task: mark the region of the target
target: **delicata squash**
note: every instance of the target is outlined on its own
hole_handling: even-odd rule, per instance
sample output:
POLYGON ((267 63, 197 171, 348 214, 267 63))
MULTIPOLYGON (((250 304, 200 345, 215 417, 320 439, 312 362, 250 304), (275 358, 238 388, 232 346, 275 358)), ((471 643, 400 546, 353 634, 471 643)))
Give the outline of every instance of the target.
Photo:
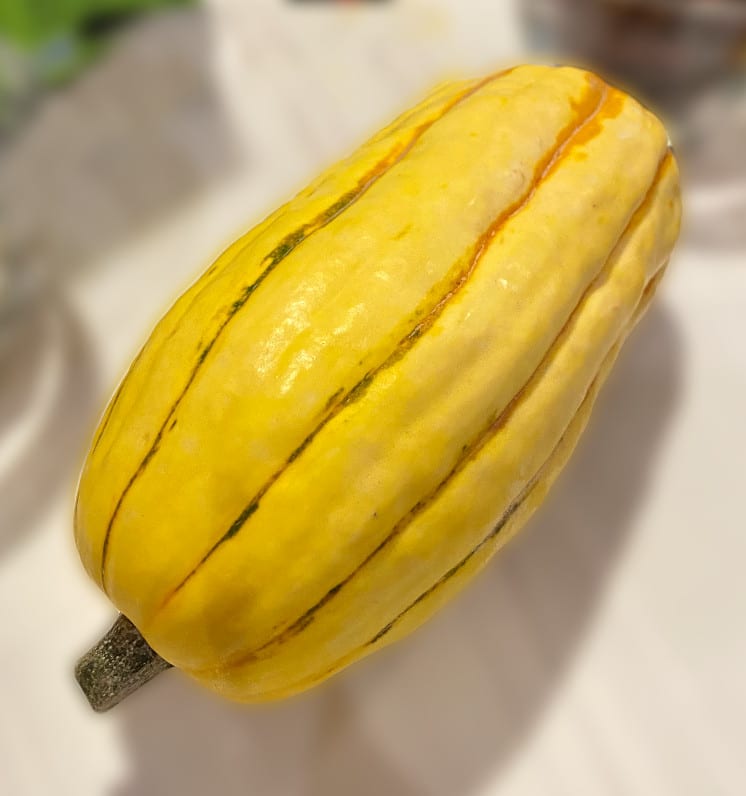
POLYGON ((84 466, 75 513, 76 543, 87 571, 123 615, 109 636, 80 662, 77 675, 95 708, 105 709, 168 662, 221 695, 243 702, 283 697, 314 685, 357 659, 410 633, 455 594, 528 519, 570 455, 618 349, 651 300, 679 232, 679 174, 662 124, 635 100, 582 69, 521 66, 485 78, 443 85, 232 245, 166 313, 132 365, 103 417, 84 466))

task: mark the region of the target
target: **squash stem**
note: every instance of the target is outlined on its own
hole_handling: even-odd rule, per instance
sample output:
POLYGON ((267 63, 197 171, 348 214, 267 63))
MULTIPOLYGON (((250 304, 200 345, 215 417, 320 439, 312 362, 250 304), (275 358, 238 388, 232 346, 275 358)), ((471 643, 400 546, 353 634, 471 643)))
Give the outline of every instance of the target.
POLYGON ((172 667, 150 647, 134 625, 121 613, 109 632, 79 660, 75 669, 76 679, 93 709, 98 712, 107 711, 161 672, 172 667))

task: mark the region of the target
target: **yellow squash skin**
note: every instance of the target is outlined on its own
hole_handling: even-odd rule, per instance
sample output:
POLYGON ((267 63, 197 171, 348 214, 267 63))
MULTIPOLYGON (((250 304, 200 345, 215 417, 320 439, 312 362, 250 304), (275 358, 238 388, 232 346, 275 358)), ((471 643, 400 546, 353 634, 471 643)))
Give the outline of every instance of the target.
POLYGON ((615 355, 652 295, 678 235, 680 212, 678 173, 662 124, 630 97, 579 69, 524 66, 479 80, 444 85, 238 241, 181 297, 157 326, 116 393, 99 427, 81 477, 75 520, 76 543, 89 573, 160 655, 212 689, 237 701, 254 701, 285 696, 315 684, 356 659, 412 631, 453 595, 528 518, 569 456, 615 355))

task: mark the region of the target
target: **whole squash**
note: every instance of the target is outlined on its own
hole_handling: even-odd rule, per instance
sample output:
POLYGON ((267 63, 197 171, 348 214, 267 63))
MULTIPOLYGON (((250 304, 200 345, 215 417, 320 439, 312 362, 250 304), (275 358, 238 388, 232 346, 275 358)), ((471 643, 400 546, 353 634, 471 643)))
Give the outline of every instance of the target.
POLYGON ((281 697, 312 686, 355 660, 411 632, 459 590, 530 516, 571 453, 619 347, 648 304, 678 236, 680 209, 678 171, 662 124, 635 100, 580 69, 524 65, 486 78, 443 85, 232 245, 169 310, 140 352, 106 411, 83 469, 75 515, 77 547, 88 572, 159 656, 224 696, 243 702, 281 697))

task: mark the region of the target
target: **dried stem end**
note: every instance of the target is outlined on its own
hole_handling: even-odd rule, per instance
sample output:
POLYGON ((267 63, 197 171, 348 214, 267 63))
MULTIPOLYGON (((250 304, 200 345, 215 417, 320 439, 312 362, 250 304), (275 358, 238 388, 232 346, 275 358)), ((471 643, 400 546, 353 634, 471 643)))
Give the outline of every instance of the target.
POLYGON ((120 615, 108 633, 80 659, 76 666, 75 677, 93 709, 98 712, 107 711, 158 674, 172 666, 150 647, 134 625, 125 616, 120 615))

